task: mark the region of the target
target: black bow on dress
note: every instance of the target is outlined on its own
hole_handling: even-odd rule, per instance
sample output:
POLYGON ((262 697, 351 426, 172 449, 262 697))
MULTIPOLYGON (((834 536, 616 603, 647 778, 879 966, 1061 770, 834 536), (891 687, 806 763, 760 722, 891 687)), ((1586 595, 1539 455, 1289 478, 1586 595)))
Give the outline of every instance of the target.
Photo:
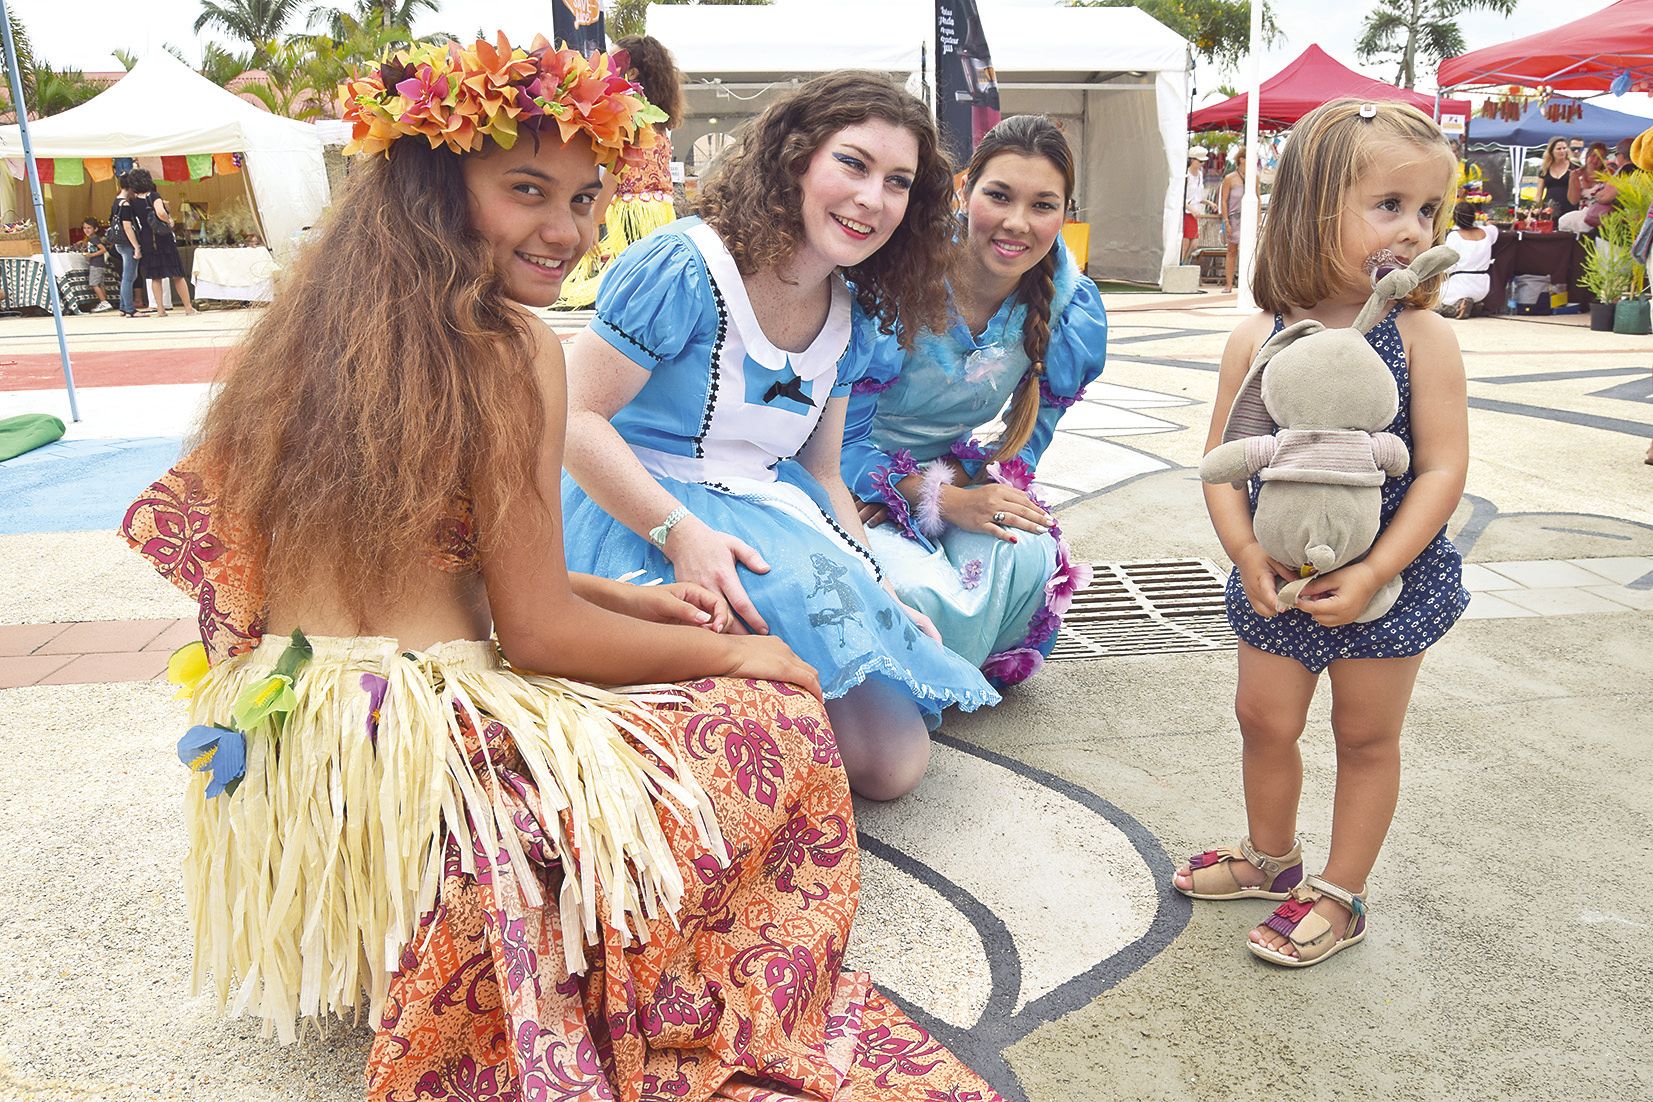
POLYGON ((814 407, 813 400, 803 391, 803 380, 795 375, 785 382, 776 381, 763 393, 763 402, 767 404, 772 403, 778 398, 786 398, 805 406, 814 407))

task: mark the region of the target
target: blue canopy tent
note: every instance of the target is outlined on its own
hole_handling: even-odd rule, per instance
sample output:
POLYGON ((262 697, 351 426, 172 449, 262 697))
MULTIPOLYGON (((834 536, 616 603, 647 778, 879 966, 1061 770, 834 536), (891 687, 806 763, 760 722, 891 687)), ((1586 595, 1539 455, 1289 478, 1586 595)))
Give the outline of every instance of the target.
POLYGON ((1599 141, 1611 146, 1621 139, 1635 136, 1653 125, 1653 120, 1608 109, 1584 101, 1580 106, 1583 115, 1565 122, 1552 122, 1544 116, 1542 103, 1535 103, 1516 120, 1472 118, 1469 127, 1470 140, 1475 143, 1527 147, 1544 145, 1551 137, 1583 140, 1586 144, 1599 141))
POLYGON ((1653 126, 1653 119, 1611 110, 1588 102, 1578 103, 1582 114, 1568 121, 1552 121, 1544 116, 1544 101, 1533 103, 1516 121, 1475 117, 1470 120, 1468 141, 1471 148, 1501 147, 1507 151, 1512 195, 1519 194, 1523 168, 1530 148, 1545 146, 1551 138, 1558 137, 1590 143, 1599 141, 1611 146, 1622 139, 1632 137, 1653 126))

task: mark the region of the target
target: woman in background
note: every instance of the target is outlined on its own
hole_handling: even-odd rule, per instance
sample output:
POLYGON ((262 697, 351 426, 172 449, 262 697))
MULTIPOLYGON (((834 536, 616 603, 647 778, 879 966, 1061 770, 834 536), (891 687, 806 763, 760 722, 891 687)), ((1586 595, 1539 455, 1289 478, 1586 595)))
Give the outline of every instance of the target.
POLYGON ((173 230, 173 220, 164 199, 156 192, 151 172, 142 168, 135 168, 128 175, 134 194, 134 201, 141 213, 142 274, 148 282, 150 299, 157 317, 166 317, 167 309, 163 284, 170 279, 187 315, 199 312, 193 305, 173 230))
POLYGON ((671 172, 672 149, 667 132, 679 124, 684 110, 683 79, 669 51, 658 40, 646 35, 623 38, 617 42, 617 49, 624 52, 628 77, 642 87, 648 101, 666 113, 666 120, 655 124, 656 142, 637 163, 625 162, 608 177, 594 213, 600 229, 597 241, 568 276, 557 309, 581 309, 593 306, 601 279, 608 265, 631 244, 676 219, 671 172))

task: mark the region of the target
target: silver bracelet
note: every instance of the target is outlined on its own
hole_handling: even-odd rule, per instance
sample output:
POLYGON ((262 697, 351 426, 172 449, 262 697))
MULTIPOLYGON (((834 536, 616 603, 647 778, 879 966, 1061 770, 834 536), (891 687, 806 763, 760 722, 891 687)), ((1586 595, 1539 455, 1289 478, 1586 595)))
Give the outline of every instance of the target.
POLYGON ((651 529, 648 534, 649 540, 663 550, 672 529, 679 523, 690 515, 688 510, 685 506, 679 505, 671 511, 660 525, 651 529))

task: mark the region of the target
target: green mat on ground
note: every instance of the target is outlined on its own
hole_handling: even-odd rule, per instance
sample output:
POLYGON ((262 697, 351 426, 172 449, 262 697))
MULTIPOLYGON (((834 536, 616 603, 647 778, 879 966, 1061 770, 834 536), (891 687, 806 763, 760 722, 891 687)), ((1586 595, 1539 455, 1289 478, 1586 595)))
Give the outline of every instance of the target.
POLYGON ((1157 285, 1104 279, 1094 279, 1100 292, 1107 294, 1145 293, 1160 293, 1160 289, 1157 285))
POLYGON ((62 438, 65 432, 65 425, 58 417, 45 414, 26 414, 0 420, 0 463, 62 438))

